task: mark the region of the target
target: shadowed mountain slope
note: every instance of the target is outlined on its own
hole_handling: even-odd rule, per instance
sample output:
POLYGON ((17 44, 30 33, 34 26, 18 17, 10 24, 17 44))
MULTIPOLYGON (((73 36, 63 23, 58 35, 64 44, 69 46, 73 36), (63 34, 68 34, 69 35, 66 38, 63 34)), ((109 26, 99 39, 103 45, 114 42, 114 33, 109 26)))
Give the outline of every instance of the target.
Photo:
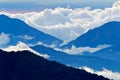
POLYGON ((101 76, 98 76, 94 74, 87 73, 86 71, 77 69, 70 67, 68 67, 62 64, 56 62, 52 62, 45 59, 29 52, 28 51, 16 52, 5 52, 0 50, 0 80, 110 80, 108 79, 107 79, 101 76))

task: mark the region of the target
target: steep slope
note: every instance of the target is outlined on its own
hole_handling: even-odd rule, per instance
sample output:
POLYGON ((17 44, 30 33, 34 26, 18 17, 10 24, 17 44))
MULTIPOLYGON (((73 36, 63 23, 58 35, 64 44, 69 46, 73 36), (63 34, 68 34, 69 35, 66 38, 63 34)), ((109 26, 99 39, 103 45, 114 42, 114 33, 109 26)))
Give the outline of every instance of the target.
POLYGON ((0 50, 0 79, 3 80, 110 80, 108 79, 107 79, 101 76, 96 76, 98 75, 88 73, 83 70, 75 69, 71 67, 67 67, 63 65, 56 62, 53 62, 45 60, 45 59, 31 53, 27 51, 19 52, 12 52, 8 53, 0 50))
POLYGON ((31 47, 32 49, 42 54, 46 54, 50 56, 48 59, 54 61, 56 61, 62 63, 66 65, 69 65, 75 67, 80 67, 87 66, 93 69, 98 70, 102 70, 103 68, 103 67, 110 70, 118 72, 120 72, 120 67, 119 69, 120 64, 117 62, 103 58, 98 56, 88 55, 70 55, 66 53, 52 49, 52 48, 41 46, 43 45, 38 45, 31 47))
POLYGON ((44 33, 36 29, 35 29, 32 27, 28 25, 22 21, 17 19, 11 18, 8 17, 4 15, 0 15, 0 34, 2 33, 9 34, 9 35, 11 39, 11 43, 9 44, 16 44, 16 42, 21 41, 25 43, 37 43, 38 41, 42 42, 46 44, 54 44, 52 43, 61 44, 62 42, 62 41, 54 37, 44 33))
POLYGON ((120 22, 118 22, 112 21, 114 22, 109 22, 99 27, 92 30, 90 30, 86 33, 74 40, 70 42, 66 45, 62 46, 65 48, 66 47, 67 48, 71 48, 72 45, 75 45, 77 47, 82 47, 86 46, 95 47, 99 45, 106 44, 112 45, 116 45, 120 44, 120 33, 119 35, 120 29, 120 22))

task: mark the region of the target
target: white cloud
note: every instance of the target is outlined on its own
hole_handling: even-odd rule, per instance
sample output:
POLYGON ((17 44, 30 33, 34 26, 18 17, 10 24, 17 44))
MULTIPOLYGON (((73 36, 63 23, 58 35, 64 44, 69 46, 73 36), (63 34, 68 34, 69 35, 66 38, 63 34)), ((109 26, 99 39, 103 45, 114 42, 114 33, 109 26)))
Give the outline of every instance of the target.
POLYGON ((120 6, 120 0, 119 0, 113 4, 113 6, 118 7, 120 6))
POLYGON ((83 54, 81 53, 86 52, 93 53, 100 50, 111 46, 112 45, 108 45, 104 44, 106 45, 100 45, 94 48, 88 47, 78 47, 78 48, 73 45, 71 49, 58 49, 56 48, 54 49, 60 51, 73 55, 83 54))
POLYGON ((35 54, 42 57, 47 58, 48 58, 50 57, 46 54, 44 54, 44 55, 37 52, 28 47, 27 45, 21 42, 17 42, 19 43, 15 46, 10 46, 6 48, 2 48, 2 50, 9 52, 13 51, 17 52, 18 51, 22 51, 26 50, 30 51, 35 54))
POLYGON ((88 7, 84 8, 77 8, 73 9, 69 8, 60 8, 60 7, 53 9, 46 9, 40 12, 30 12, 22 14, 10 14, 3 12, 1 12, 1 13, 9 15, 9 16, 18 18, 24 21, 30 25, 46 33, 50 34, 67 42, 72 40, 76 38, 86 32, 87 30, 92 29, 110 21, 120 21, 120 1, 115 2, 111 8, 100 9, 96 9, 92 10, 88 7))
MULTIPOLYGON (((120 80, 120 73, 116 72, 113 72, 104 68, 103 67, 103 71, 97 71, 87 67, 83 67, 82 69, 86 70, 88 72, 96 74, 101 75, 107 78, 116 80, 120 80)), ((80 67, 80 69, 81 69, 81 68, 80 67)))
POLYGON ((91 47, 78 47, 78 48, 73 45, 71 49, 61 49, 54 47, 57 45, 55 44, 48 45, 41 42, 39 42, 35 44, 27 44, 31 47, 33 47, 37 45, 41 45, 46 47, 54 49, 54 50, 64 52, 71 55, 84 55, 81 53, 86 52, 93 53, 102 49, 107 48, 112 46, 110 45, 105 44, 103 45, 98 45, 98 46, 93 48, 91 47))
POLYGON ((47 47, 55 49, 53 50, 64 52, 71 55, 82 55, 83 52, 86 52, 93 53, 102 49, 107 48, 112 46, 110 45, 105 44, 103 45, 98 45, 98 46, 93 48, 91 47, 78 47, 78 48, 73 45, 71 49, 61 49, 54 47, 57 45, 55 44, 48 45, 41 42, 39 42, 35 44, 27 44, 32 47, 33 47, 37 45, 41 45, 47 47))
POLYGON ((6 45, 8 42, 9 44, 10 39, 9 34, 1 33, 0 36, 0 47, 2 47, 6 45))
POLYGON ((27 35, 23 35, 23 36, 20 35, 16 37, 21 38, 26 40, 30 40, 35 39, 31 36, 27 35))

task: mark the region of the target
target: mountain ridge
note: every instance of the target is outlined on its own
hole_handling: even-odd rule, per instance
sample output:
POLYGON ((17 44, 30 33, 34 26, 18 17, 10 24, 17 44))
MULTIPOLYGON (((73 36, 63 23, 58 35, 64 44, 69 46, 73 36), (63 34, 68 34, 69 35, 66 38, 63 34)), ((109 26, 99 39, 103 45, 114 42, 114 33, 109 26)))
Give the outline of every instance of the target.
POLYGON ((70 67, 66 67, 65 65, 58 63, 54 61, 52 61, 52 62, 45 59, 36 55, 32 54, 28 51, 16 52, 5 52, 1 50, 0 51, 0 79, 3 80, 9 80, 7 79, 12 80, 41 80, 39 79, 46 80, 110 80, 101 76, 98 76, 94 74, 91 74, 83 70, 77 69, 70 67))
POLYGON ((11 39, 11 44, 15 44, 19 41, 21 41, 25 43, 31 43, 31 42, 33 43, 42 42, 49 45, 54 44, 58 45, 62 43, 63 43, 63 41, 57 38, 47 34, 32 27, 28 25, 24 22, 20 20, 15 18, 11 18, 5 15, 1 14, 0 17, 0 33, 2 33, 9 34, 11 39))

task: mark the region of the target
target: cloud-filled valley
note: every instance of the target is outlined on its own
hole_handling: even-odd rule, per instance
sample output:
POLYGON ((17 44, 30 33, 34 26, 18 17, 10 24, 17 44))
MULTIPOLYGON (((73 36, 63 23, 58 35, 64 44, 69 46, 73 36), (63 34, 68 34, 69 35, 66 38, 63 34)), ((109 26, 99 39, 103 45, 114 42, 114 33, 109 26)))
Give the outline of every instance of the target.
POLYGON ((38 12, 30 12, 22 14, 20 13, 12 14, 4 12, 1 12, 1 14, 5 14, 10 16, 13 17, 18 18, 24 21, 28 24, 44 32, 52 35, 56 37, 65 41, 65 42, 69 42, 69 41, 73 40, 84 33, 90 29, 92 29, 110 21, 120 21, 120 1, 119 1, 115 3, 114 3, 112 7, 111 8, 99 9, 95 9, 91 10, 90 7, 83 8, 79 8, 71 9, 70 7, 64 8, 59 7, 54 9, 46 9, 42 11, 38 12))

